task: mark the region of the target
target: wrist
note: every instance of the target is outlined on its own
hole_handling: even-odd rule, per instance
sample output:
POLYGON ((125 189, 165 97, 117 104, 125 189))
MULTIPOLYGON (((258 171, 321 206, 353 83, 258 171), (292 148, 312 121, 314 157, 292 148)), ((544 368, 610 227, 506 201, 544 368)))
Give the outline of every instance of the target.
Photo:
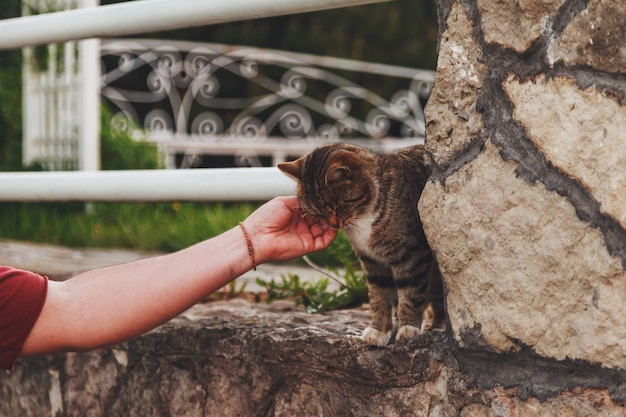
POLYGON ((252 265, 252 269, 256 271, 257 267, 257 260, 255 250, 250 236, 247 229, 243 223, 244 222, 239 222, 239 226, 243 234, 247 250, 248 255, 252 265))

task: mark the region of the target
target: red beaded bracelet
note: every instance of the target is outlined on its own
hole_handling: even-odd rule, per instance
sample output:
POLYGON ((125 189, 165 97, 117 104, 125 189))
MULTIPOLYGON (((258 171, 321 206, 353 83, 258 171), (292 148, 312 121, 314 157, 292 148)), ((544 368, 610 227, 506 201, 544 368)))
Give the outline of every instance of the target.
POLYGON ((248 248, 248 252, 252 262, 253 271, 254 269, 256 272, 256 262, 254 253, 254 249, 252 245, 252 243, 246 229, 241 221, 240 223, 239 221, 239 226, 240 226, 243 232, 246 242, 248 248))

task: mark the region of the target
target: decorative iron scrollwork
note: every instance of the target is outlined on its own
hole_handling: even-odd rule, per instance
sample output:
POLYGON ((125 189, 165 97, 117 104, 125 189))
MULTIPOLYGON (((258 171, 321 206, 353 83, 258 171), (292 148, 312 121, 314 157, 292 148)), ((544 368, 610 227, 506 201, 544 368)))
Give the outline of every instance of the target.
POLYGON ((425 131, 423 107, 430 93, 434 79, 434 72, 332 58, 227 45, 147 40, 111 40, 102 42, 102 96, 116 108, 115 123, 123 129, 136 124, 145 128, 149 137, 159 136, 166 143, 173 141, 208 145, 203 150, 196 146, 185 152, 192 154, 211 153, 209 145, 223 143, 240 144, 248 150, 237 157, 248 162, 255 160, 254 145, 277 139, 315 144, 337 141, 365 140, 375 144, 381 141, 410 139, 409 144, 423 138, 425 131))

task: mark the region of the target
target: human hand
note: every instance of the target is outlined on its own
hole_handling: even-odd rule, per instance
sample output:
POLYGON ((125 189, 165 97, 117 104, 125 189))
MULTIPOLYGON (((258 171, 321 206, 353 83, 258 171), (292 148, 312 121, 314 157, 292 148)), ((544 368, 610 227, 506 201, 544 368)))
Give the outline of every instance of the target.
POLYGON ((255 253, 257 263, 262 263, 270 261, 284 261, 299 257, 311 252, 322 250, 329 246, 337 235, 337 231, 317 221, 311 216, 303 216, 298 199, 294 197, 277 197, 263 205, 248 217, 243 223, 250 237, 255 253))

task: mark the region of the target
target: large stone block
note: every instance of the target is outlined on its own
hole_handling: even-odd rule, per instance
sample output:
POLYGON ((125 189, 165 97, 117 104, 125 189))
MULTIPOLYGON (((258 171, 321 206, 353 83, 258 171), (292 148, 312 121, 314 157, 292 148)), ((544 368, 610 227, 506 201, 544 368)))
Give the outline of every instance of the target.
POLYGON ((626 66, 625 39, 626 3, 599 0, 583 1, 507 1, 459 0, 439 2, 440 15, 445 24, 441 31, 437 79, 426 112, 427 133, 426 146, 433 155, 433 177, 425 189, 418 206, 427 236, 440 264, 446 289, 448 320, 455 339, 462 347, 500 352, 530 351, 557 361, 572 359, 611 368, 626 369, 626 312, 622 301, 626 296, 626 162, 626 86, 623 73, 626 66))
POLYGON ((455 338, 463 346, 481 344, 487 348, 502 352, 529 347, 541 355, 557 359, 580 359, 610 367, 626 368, 626 305, 620 302, 626 292, 626 279, 620 259, 609 255, 601 233, 578 219, 574 208, 564 197, 548 190, 540 183, 533 185, 517 177, 515 163, 503 160, 493 144, 487 142, 480 156, 447 178, 444 185, 433 181, 425 187, 419 206, 429 241, 436 242, 436 251, 447 290, 447 310, 455 338))
POLYGON ((593 85, 583 90, 579 87, 574 79, 562 77, 547 79, 544 75, 534 79, 521 82, 513 77, 506 78, 504 88, 515 107, 513 117, 524 126, 529 138, 551 163, 568 176, 581 183, 600 202, 602 211, 619 221, 622 227, 626 227, 626 171, 618 168, 626 165, 626 106, 621 105, 616 98, 605 95, 593 85))
POLYGON ((20 360, 12 374, 0 373, 0 417, 33 416, 105 416, 109 417, 226 416, 388 417, 421 416, 427 417, 558 416, 593 417, 599 415, 610 417, 623 415, 624 410, 620 405, 626 398, 626 374, 580 366, 575 372, 529 355, 502 355, 458 351, 446 333, 426 333, 415 340, 381 349, 370 346, 356 337, 368 323, 369 315, 365 309, 310 315, 288 302, 266 305, 234 300, 196 306, 181 317, 145 335, 121 345, 80 354, 74 353, 20 360), (595 388, 612 383, 611 388, 595 388))

